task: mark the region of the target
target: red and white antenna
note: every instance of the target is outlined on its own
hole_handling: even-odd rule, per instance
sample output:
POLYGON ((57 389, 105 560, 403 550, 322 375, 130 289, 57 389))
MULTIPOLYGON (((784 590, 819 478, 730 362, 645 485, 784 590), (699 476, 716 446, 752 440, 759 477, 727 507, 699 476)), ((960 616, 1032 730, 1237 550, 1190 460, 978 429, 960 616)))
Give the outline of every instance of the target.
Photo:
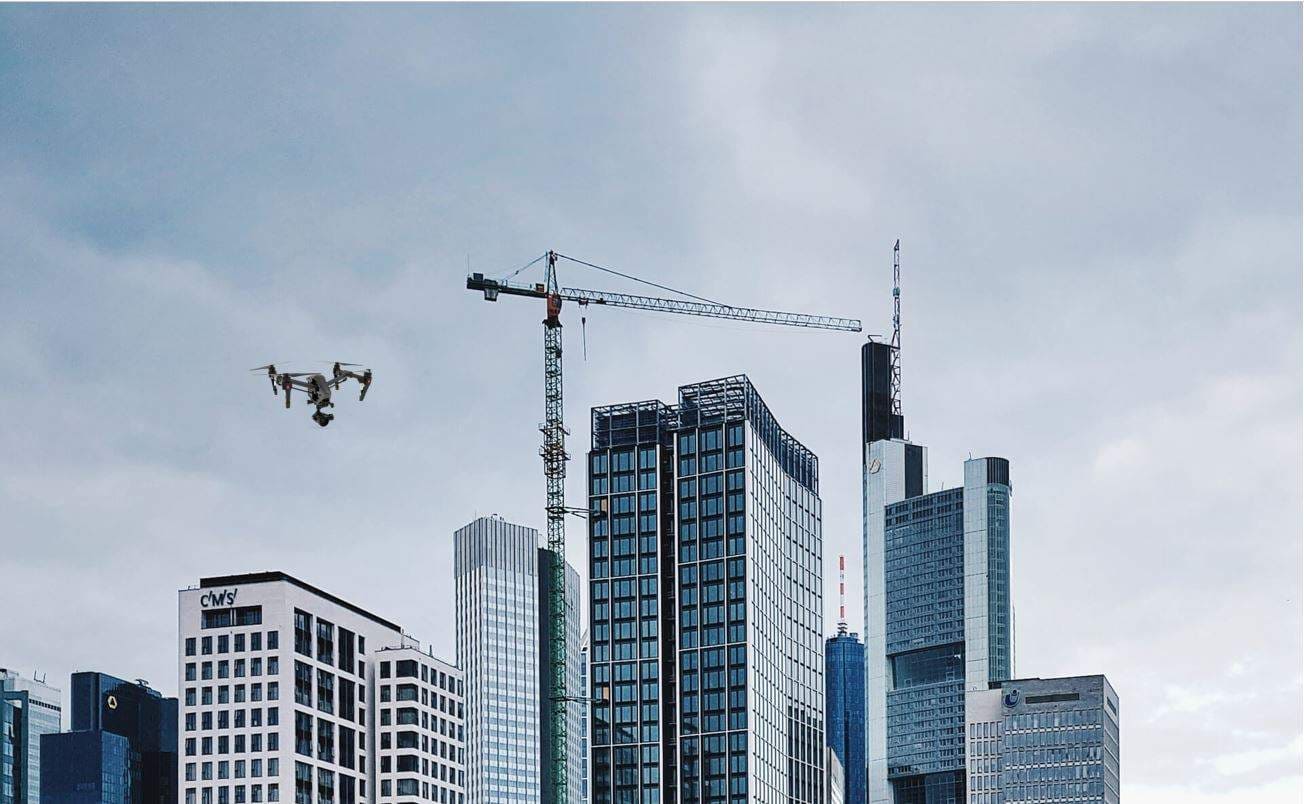
POLYGON ((845 555, 839 554, 839 610, 838 633, 842 635, 846 634, 848 630, 846 616, 845 593, 845 555))

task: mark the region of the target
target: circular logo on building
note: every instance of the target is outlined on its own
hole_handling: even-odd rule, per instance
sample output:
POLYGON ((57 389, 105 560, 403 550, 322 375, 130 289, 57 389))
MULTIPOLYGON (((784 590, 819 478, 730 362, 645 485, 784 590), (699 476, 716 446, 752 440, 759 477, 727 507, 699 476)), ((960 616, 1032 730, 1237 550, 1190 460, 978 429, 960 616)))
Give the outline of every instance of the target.
POLYGON ((868 469, 870 474, 874 474, 880 471, 881 467, 881 461, 875 457, 870 463, 868 469))
POLYGON ((1003 697, 1003 702, 1005 706, 1011 708, 1017 706, 1020 700, 1020 692, 1016 689, 1010 689, 1003 697))
POLYGON ((117 709, 117 701, 115 696, 109 695, 107 698, 107 705, 109 709, 117 709))

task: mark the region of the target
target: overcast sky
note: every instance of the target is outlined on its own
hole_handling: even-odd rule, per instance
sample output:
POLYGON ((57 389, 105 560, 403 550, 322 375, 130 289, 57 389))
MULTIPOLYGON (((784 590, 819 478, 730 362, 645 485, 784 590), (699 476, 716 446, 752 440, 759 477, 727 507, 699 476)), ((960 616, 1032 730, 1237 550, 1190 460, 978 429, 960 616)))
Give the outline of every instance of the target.
MULTIPOLYGON (((732 303, 864 318, 868 333, 890 331, 891 242, 902 238, 905 414, 910 438, 929 447, 932 489, 960 484, 967 455, 1010 458, 1018 675, 1107 674, 1122 697, 1124 798, 1133 803, 1299 802, 1301 788, 1301 14, 1299 5, 627 7, 0 7, 0 663, 66 686, 68 672, 93 668, 176 691, 176 592, 206 575, 281 568, 398 622, 452 657, 451 531, 491 511, 542 529, 540 304, 514 299, 490 306, 462 288, 467 267, 500 276, 550 248, 732 303), (288 413, 250 366, 366 361, 378 378, 364 405, 349 390, 322 431, 301 404, 288 413)), ((861 627, 858 335, 781 330, 616 310, 589 310, 566 309, 566 397, 573 455, 586 451, 590 405, 675 396, 678 384, 747 372, 784 426, 821 457, 828 630, 836 618, 836 554, 848 554, 851 624, 861 627)), ((561 278, 571 286, 628 289, 621 280, 572 266, 561 278)), ((583 462, 573 461, 570 503, 582 504, 583 462)), ((583 535, 571 524, 571 558, 583 566, 583 535)))

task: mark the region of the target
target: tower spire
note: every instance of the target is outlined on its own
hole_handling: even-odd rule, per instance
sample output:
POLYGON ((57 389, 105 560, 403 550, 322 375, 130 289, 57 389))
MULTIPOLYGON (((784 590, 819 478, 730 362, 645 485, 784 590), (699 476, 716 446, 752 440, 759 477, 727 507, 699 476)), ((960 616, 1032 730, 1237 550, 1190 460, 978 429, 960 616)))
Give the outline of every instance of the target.
POLYGON ((890 364, 891 380, 891 395, 892 413, 898 416, 902 415, 901 397, 901 369, 900 360, 901 338, 900 309, 900 264, 899 260, 900 242, 899 237, 894 244, 893 255, 893 302, 894 306, 890 364))
POLYGON ((839 610, 838 635, 845 635, 848 631, 848 627, 846 619, 845 586, 845 554, 839 554, 839 610))

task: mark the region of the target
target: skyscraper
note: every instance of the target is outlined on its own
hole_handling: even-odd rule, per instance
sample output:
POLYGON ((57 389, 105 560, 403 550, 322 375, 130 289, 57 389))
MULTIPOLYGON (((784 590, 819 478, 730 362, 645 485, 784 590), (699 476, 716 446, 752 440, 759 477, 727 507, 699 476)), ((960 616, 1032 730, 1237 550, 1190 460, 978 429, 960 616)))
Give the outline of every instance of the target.
POLYGON ((15 672, 0 667, 0 804, 39 804, 42 766, 41 735, 58 733, 61 728, 61 698, 59 690, 40 681, 21 677, 15 672))
MULTIPOLYGON (((864 540, 867 706, 868 800, 874 804, 962 804, 965 800, 965 692, 1010 677, 1011 633, 1009 557, 1009 463, 1003 458, 969 459, 964 465, 964 486, 927 493, 926 449, 893 435, 899 424, 881 412, 866 419, 863 467, 864 489, 864 540)), ((862 350, 862 371, 867 373, 890 357, 884 344, 868 343, 862 350)), ((877 380, 865 375, 863 411, 880 410, 871 403, 877 380)))
MULTIPOLYGON (((547 584, 551 576, 547 569, 554 554, 539 547, 539 531, 494 517, 480 517, 454 533, 457 662, 465 674, 467 717, 467 800, 470 804, 547 803, 545 780, 551 771, 541 760, 548 746, 541 725, 551 686, 547 673, 547 584)), ((573 694, 580 695, 578 574, 567 566, 568 657, 573 694)), ((575 700, 568 729, 569 753, 578 769, 580 714, 583 704, 575 700)), ((578 796, 579 782, 571 773, 572 798, 578 796)))
POLYGON ((174 804, 177 800, 177 739, 178 699, 165 697, 142 681, 130 682, 99 672, 77 672, 71 676, 71 732, 43 736, 43 753, 48 760, 41 793, 43 804, 68 804, 79 801, 115 801, 120 792, 130 804, 174 804), (101 732, 123 738, 125 748, 112 738, 87 735, 101 732), (119 789, 118 775, 124 775, 125 785, 119 789))
POLYGON ((816 457, 780 426, 746 376, 737 376, 680 387, 677 406, 650 401, 595 408, 589 461, 590 555, 590 696, 598 701, 592 709, 591 794, 594 804, 630 801, 740 803, 817 802, 823 798, 825 749, 821 514, 816 457))
POLYGON ((830 748, 837 756, 843 770, 843 799, 848 804, 866 804, 866 785, 865 718, 866 704, 865 669, 865 649, 857 634, 848 632, 845 623, 841 623, 837 635, 828 639, 825 644, 826 699, 827 717, 827 741, 830 748))

